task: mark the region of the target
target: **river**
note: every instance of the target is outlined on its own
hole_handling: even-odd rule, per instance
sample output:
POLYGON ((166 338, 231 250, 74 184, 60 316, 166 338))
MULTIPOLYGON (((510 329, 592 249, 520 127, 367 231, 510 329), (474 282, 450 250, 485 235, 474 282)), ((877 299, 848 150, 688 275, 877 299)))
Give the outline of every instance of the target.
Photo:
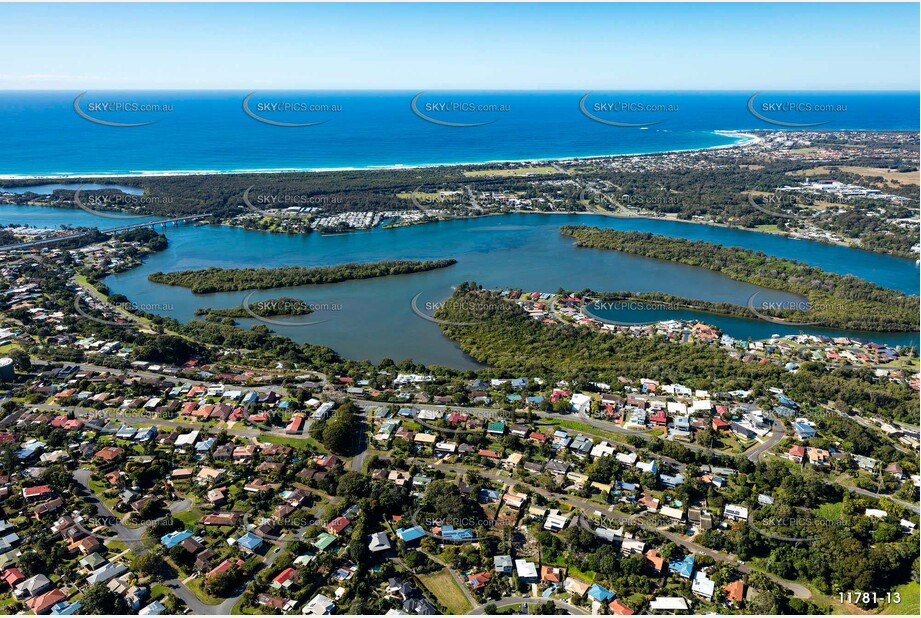
MULTIPOLYGON (((386 357, 398 361, 409 358, 421 362, 467 369, 478 365, 442 334, 437 325, 419 317, 411 309, 411 300, 420 293, 417 306, 430 314, 431 304, 446 298, 460 281, 473 281, 488 287, 520 287, 526 290, 553 292, 560 288, 665 293, 711 301, 745 305, 751 295, 760 291, 759 301, 791 302, 799 297, 737 281, 706 269, 606 251, 575 247, 573 240, 558 233, 561 225, 581 224, 649 232, 748 248, 802 261, 837 273, 850 273, 883 286, 918 294, 918 269, 913 261, 864 251, 750 231, 663 220, 623 218, 591 215, 512 214, 334 235, 282 235, 222 226, 189 225, 165 228, 170 246, 133 270, 107 277, 106 285, 137 303, 161 306, 163 314, 185 322, 201 307, 225 308, 240 305, 247 292, 194 295, 187 289, 151 283, 146 277, 152 272, 213 267, 269 267, 291 265, 314 266, 393 259, 457 258, 457 265, 425 273, 324 285, 259 291, 252 295, 250 302, 284 295, 327 306, 308 317, 290 318, 289 322, 321 322, 308 325, 272 326, 273 330, 296 341, 328 345, 347 358, 378 360, 386 357)), ((807 332, 865 337, 885 344, 917 344, 917 333, 858 333, 809 327, 784 327, 756 319, 748 320, 688 311, 664 312, 660 318, 693 317, 719 326, 735 338, 765 338, 774 333, 807 332)), ((35 207, 0 207, 0 223, 31 223, 111 226, 111 222, 81 211, 35 207)))

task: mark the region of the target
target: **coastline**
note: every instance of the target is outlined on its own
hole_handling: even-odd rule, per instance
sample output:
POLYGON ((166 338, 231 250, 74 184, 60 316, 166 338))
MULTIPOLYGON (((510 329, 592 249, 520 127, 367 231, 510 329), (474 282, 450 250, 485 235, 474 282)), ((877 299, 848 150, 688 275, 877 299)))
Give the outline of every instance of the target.
POLYGON ((471 162, 431 163, 410 165, 400 164, 360 167, 348 166, 324 168, 269 168, 222 170, 182 170, 140 171, 132 173, 91 173, 85 174, 65 172, 50 174, 0 174, 0 181, 19 180, 39 180, 56 181, 76 179, 135 179, 151 177, 204 176, 223 175, 305 173, 316 173, 350 171, 386 171, 456 167, 485 166, 505 164, 545 163, 618 158, 622 157, 651 156, 676 153, 689 153, 740 147, 759 144, 763 139, 754 134, 738 130, 713 130, 709 133, 735 139, 732 143, 706 147, 669 149, 660 151, 576 156, 517 159, 501 159, 471 162))

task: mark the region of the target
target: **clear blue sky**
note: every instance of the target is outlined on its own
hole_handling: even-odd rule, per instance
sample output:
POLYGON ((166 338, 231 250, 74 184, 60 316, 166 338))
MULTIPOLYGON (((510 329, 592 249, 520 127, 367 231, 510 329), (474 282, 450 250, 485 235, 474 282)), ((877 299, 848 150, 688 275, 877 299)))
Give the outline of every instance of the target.
POLYGON ((919 4, 713 4, 517 4, 495 5, 457 4, 324 5, 256 4, 109 4, 87 5, 61 4, 0 5, 0 89, 204 88, 489 89, 776 89, 917 90, 919 86, 919 4))

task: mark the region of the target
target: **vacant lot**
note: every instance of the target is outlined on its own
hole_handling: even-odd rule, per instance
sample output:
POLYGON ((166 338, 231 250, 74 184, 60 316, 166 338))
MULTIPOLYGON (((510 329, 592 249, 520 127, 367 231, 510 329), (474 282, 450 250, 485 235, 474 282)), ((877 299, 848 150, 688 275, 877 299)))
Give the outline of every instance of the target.
MULTIPOLYGON (((879 177, 883 178, 885 182, 883 184, 890 186, 897 186, 896 181, 902 185, 919 185, 919 172, 901 172, 884 168, 865 167, 853 166, 842 166, 837 168, 844 172, 864 177, 874 178, 879 177)), ((826 166, 822 166, 795 172, 794 175, 809 176, 821 176, 829 173, 830 168, 826 166)))
POLYGON ((452 614, 465 614, 472 609, 464 594, 446 568, 441 570, 432 574, 418 575, 419 579, 428 591, 432 593, 445 608, 452 614))

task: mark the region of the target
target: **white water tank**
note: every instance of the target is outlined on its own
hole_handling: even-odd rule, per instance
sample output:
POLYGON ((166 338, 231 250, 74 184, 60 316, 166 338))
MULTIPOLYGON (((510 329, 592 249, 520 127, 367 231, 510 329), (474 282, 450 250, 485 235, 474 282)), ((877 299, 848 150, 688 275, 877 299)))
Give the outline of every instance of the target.
POLYGON ((14 367, 12 358, 6 357, 0 359, 0 381, 12 381, 15 377, 14 367))

